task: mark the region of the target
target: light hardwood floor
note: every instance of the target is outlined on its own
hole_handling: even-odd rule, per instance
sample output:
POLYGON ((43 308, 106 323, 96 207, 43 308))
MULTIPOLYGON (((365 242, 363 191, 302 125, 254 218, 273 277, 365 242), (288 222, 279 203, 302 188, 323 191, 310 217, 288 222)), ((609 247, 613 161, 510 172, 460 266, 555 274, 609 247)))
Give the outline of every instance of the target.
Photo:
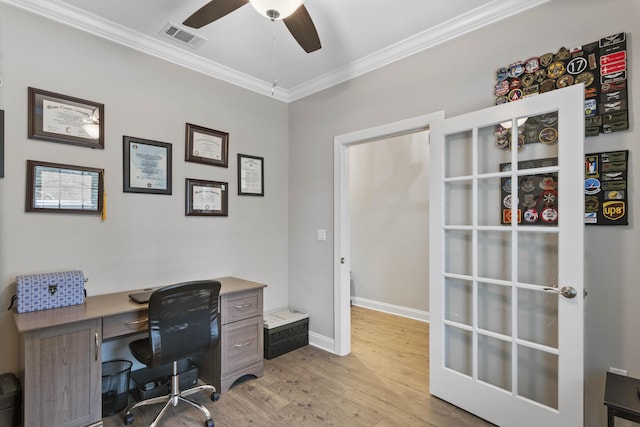
MULTIPOLYGON (((336 356, 311 346, 307 346, 265 362, 264 377, 237 384, 214 404, 204 395, 199 398, 211 411, 217 427, 327 426, 354 427, 422 426, 427 427, 488 427, 493 425, 432 396, 428 393, 428 345, 429 325, 422 322, 352 306, 352 353, 345 357, 336 356)), ((166 416, 160 425, 167 427, 200 426, 204 425, 199 412, 182 404, 170 410, 171 417, 166 416)), ((134 427, 147 425, 156 412, 156 405, 134 411, 134 427)), ((121 415, 105 418, 105 427, 123 426, 121 415)))

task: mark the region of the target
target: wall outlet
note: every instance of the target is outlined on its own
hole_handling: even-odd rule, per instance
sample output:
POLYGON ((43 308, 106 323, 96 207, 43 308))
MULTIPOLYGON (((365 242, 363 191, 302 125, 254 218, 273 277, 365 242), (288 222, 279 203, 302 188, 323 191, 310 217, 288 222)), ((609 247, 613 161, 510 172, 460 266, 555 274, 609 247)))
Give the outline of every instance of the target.
POLYGON ((609 370, 611 372, 620 375, 627 376, 628 374, 627 370, 613 367, 610 367, 609 370))

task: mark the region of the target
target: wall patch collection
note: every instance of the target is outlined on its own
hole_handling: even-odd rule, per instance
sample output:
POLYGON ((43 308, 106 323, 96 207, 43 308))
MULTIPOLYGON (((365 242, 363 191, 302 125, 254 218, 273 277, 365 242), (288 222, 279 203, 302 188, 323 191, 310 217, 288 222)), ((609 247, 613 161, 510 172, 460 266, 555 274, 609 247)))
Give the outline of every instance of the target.
POLYGON ((495 103, 499 104, 516 101, 526 97, 576 84, 584 83, 585 89, 585 135, 590 136, 628 130, 629 124, 627 94, 628 90, 627 47, 626 33, 621 32, 584 45, 569 49, 562 47, 555 53, 547 53, 524 60, 514 62, 507 67, 500 67, 496 73, 497 82, 494 87, 495 103))

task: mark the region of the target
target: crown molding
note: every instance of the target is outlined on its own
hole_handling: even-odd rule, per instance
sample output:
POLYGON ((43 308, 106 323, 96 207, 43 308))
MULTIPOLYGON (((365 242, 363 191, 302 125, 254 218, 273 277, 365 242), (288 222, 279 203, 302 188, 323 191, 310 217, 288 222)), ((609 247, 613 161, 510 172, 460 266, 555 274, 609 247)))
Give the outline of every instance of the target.
POLYGON ((65 3, 55 0, 0 0, 5 3, 94 35, 187 68, 263 95, 272 96, 281 101, 288 102, 288 97, 285 90, 277 87, 272 91, 272 83, 263 81, 218 63, 203 58, 195 54, 176 47, 169 41, 164 41, 148 36, 65 3))
POLYGON ((272 88, 272 83, 261 80, 218 63, 203 58, 193 53, 177 48, 168 41, 156 39, 57 0, 0 0, 5 3, 111 41, 254 92, 288 103, 302 98, 349 80, 445 42, 547 2, 551 0, 496 0, 395 44, 288 90, 280 87, 272 88))
POLYGON ((291 102, 357 77, 402 59, 504 19, 545 3, 551 0, 495 0, 487 5, 473 9, 466 13, 392 45, 386 48, 290 89, 288 93, 288 100, 291 102))

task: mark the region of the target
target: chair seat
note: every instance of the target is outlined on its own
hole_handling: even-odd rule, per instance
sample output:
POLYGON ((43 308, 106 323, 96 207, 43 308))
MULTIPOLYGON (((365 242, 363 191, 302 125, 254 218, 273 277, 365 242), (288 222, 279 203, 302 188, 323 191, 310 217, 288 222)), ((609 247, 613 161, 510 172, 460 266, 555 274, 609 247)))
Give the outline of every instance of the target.
POLYGON ((148 366, 152 365, 151 364, 152 358, 152 353, 149 338, 145 338, 130 342, 129 345, 130 350, 134 357, 140 362, 148 366))

